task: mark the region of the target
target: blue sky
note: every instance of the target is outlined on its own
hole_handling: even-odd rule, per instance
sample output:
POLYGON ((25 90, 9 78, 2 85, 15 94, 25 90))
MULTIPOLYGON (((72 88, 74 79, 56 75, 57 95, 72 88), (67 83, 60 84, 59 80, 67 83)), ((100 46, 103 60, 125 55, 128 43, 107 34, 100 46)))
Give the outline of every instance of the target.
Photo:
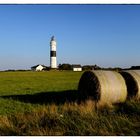
POLYGON ((80 64, 82 65, 89 64, 93 65, 96 64, 102 67, 129 67, 133 65, 140 65, 140 20, 140 5, 0 5, 0 70, 9 69, 30 69, 31 66, 38 64, 44 64, 48 66, 50 65, 50 39, 53 34, 56 38, 57 42, 57 60, 58 64, 61 63, 80 64))

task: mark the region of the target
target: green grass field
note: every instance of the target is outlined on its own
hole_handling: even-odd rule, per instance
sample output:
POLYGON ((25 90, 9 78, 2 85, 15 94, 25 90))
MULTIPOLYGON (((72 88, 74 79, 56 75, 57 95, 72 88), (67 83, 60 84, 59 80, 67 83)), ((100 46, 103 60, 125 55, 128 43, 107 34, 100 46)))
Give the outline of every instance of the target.
POLYGON ((131 100, 113 107, 112 109, 107 106, 101 108, 96 112, 94 109, 94 103, 89 100, 85 103, 79 104, 75 101, 76 94, 78 94, 77 89, 79 80, 83 72, 61 71, 35 72, 29 71, 27 72, 0 72, 0 135, 36 135, 81 135, 98 135, 122 135, 135 136, 140 135, 140 105, 139 101, 131 100), (69 100, 67 100, 67 97, 73 99, 72 102, 69 100))
POLYGON ((57 91, 70 90, 77 89, 77 86, 82 72, 63 71, 63 72, 56 71, 42 72, 34 72, 30 71, 28 72, 0 72, 0 95, 9 95, 28 94, 34 94, 40 92, 57 91))
MULTIPOLYGON (((43 92, 47 94, 47 92, 58 92, 70 90, 77 90, 79 80, 82 73, 82 72, 63 71, 61 72, 57 71, 39 72, 34 72, 30 71, 28 72, 0 72, 0 95, 1 97, 5 96, 18 95, 32 95, 36 94, 43 93, 43 92)), ((19 100, 5 99, 1 98, 0 101, 0 115, 6 114, 10 114, 22 112, 30 111, 36 107, 40 107, 40 104, 25 103, 23 102, 17 101, 19 100)))

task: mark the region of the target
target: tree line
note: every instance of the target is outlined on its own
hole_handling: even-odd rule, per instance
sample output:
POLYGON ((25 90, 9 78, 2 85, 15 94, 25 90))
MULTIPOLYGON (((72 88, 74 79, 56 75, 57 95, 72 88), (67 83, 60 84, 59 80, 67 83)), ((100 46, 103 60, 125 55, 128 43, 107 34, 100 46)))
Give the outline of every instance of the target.
MULTIPOLYGON (((59 70, 72 70, 74 66, 74 65, 66 63, 67 64, 59 64, 58 67, 59 70)), ((99 66, 95 65, 85 65, 80 67, 82 67, 82 70, 94 70, 101 69, 99 66)))

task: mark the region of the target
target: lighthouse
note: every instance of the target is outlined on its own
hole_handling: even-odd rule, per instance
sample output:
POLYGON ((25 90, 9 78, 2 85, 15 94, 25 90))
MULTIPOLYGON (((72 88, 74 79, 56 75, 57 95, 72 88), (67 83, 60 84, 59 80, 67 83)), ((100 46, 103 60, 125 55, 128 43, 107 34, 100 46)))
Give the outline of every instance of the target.
POLYGON ((56 53, 56 42, 54 36, 51 37, 50 46, 50 66, 52 69, 56 69, 57 68, 57 64, 56 53))

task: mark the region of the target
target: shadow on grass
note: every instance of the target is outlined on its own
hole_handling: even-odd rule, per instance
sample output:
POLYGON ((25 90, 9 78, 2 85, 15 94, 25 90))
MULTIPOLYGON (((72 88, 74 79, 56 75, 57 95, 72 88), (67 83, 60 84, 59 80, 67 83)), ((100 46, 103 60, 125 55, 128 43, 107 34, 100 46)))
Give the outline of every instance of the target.
POLYGON ((66 90, 68 91, 52 92, 43 92, 31 95, 28 94, 24 95, 14 95, 4 96, 0 96, 2 98, 7 99, 11 99, 16 100, 27 103, 40 104, 49 104, 53 103, 58 104, 63 104, 67 102, 69 103, 74 102, 78 100, 78 91, 76 90, 66 90))

